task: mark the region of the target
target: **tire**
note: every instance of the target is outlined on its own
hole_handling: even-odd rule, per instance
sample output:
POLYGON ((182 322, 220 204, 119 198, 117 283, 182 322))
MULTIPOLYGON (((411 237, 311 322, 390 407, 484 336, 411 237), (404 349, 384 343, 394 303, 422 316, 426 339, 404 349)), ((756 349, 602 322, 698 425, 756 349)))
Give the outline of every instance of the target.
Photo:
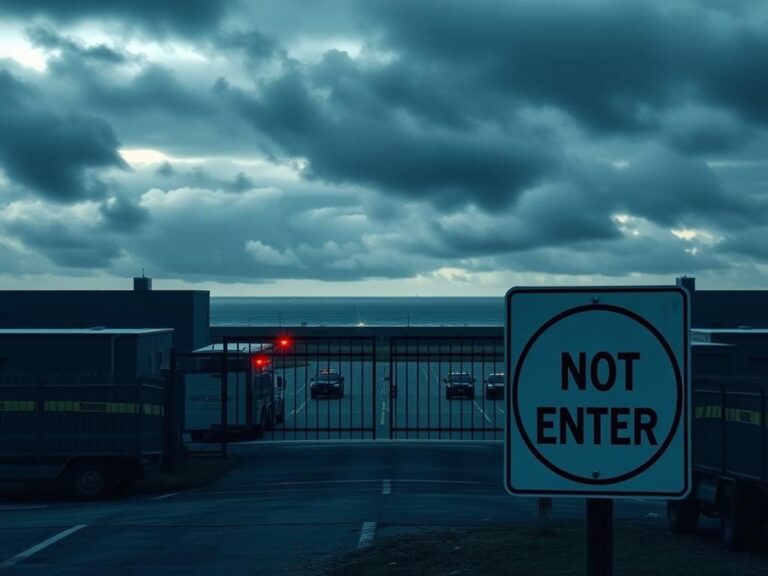
POLYGON ((755 546, 759 538, 761 524, 754 514, 754 509, 746 492, 739 490, 735 484, 729 484, 724 489, 720 498, 719 507, 721 530, 721 543, 727 549, 733 551, 749 550, 755 546))
POLYGON ((696 531, 700 514, 701 506, 699 502, 692 498, 687 498, 683 500, 667 501, 667 520, 670 531, 677 533, 693 533, 696 531))
POLYGON ((112 493, 113 485, 113 473, 109 466, 104 463, 97 461, 81 461, 76 463, 68 470, 67 474, 69 489, 72 496, 79 500, 90 501, 104 499, 112 493))

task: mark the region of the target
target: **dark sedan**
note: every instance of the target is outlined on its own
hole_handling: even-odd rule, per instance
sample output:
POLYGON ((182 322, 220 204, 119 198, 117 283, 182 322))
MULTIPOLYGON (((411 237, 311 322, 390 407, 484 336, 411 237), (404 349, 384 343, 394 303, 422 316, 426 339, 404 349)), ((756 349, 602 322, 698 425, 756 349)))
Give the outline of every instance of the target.
POLYGON ((505 380, 505 373, 495 373, 489 375, 485 381, 485 394, 487 399, 494 400, 500 400, 504 398, 505 380))
POLYGON ((310 379, 310 394, 311 398, 317 398, 321 396, 330 397, 335 397, 340 398, 344 396, 344 378, 334 369, 322 369, 310 379))

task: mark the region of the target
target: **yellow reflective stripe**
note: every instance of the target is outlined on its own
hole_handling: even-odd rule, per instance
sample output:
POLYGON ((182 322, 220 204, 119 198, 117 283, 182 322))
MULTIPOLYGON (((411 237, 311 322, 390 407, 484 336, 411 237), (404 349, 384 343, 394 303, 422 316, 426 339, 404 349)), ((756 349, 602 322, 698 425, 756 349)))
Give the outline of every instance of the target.
POLYGON ((101 413, 110 413, 133 414, 137 413, 137 405, 133 403, 98 402, 90 401, 46 401, 44 408, 46 412, 78 412, 101 413))
POLYGON ((163 406, 159 405, 151 404, 144 404, 143 407, 145 415, 163 416, 163 406))
POLYGON ((35 411, 36 407, 36 401, 0 401, 0 412, 31 412, 35 411))
MULTIPOLYGON (((125 414, 136 414, 140 412, 140 405, 135 403, 101 402, 86 401, 45 401, 44 406, 45 412, 75 412, 125 414)), ((143 415, 160 416, 164 416, 164 406, 155 404, 143 404, 143 415)))
MULTIPOLYGON (((726 408, 724 414, 726 421, 760 426, 760 411, 732 408, 726 408)), ((695 418, 702 418, 721 419, 723 415, 722 407, 718 405, 710 405, 706 406, 696 406, 694 413, 695 418)), ((768 423, 768 415, 766 415, 766 420, 768 423)))

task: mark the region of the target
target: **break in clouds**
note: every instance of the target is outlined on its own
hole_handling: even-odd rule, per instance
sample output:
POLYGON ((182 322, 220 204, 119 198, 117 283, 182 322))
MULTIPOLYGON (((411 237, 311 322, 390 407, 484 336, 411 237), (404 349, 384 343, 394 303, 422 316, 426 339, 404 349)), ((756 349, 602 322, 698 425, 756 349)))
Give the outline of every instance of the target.
POLYGON ((679 274, 697 275, 705 287, 764 287, 767 273, 768 195, 768 12, 763 1, 484 1, 434 0, 222 2, 120 1, 0 0, 0 257, 6 277, 36 287, 61 277, 124 278, 144 268, 155 277, 193 282, 272 283, 256 290, 278 294, 285 281, 361 282, 358 294, 374 281, 393 280, 426 293, 500 294, 513 283, 667 282, 679 274))

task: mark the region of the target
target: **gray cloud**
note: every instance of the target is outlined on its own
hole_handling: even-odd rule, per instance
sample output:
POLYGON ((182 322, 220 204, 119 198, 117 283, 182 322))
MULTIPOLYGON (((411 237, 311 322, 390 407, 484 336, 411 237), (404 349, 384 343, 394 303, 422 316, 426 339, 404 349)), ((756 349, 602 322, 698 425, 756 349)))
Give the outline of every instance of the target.
POLYGON ((105 120, 78 113, 57 114, 37 105, 28 98, 33 89, 25 85, 4 70, 0 70, 0 133, 7 135, 0 140, 0 162, 9 177, 49 198, 64 201, 69 201, 103 195, 104 187, 94 170, 99 168, 124 167, 124 163, 117 150, 119 143, 110 125, 105 120))
POLYGON ((93 61, 104 64, 124 64, 127 60, 125 55, 103 44, 91 47, 85 47, 71 38, 58 34, 49 27, 38 26, 28 29, 28 35, 34 44, 48 51, 61 50, 75 54, 81 59, 87 61, 93 61))
POLYGON ((507 131, 479 126, 473 130, 459 132, 437 126, 423 126, 404 120, 378 100, 350 99, 340 105, 334 92, 329 108, 312 93, 305 77, 297 72, 291 72, 264 86, 260 95, 256 97, 219 83, 218 92, 232 101, 257 129, 269 135, 284 155, 309 159, 306 176, 334 182, 348 182, 379 187, 395 194, 417 198, 430 197, 436 205, 450 206, 465 203, 471 199, 484 206, 499 206, 511 202, 522 189, 535 183, 554 164, 547 136, 523 125, 507 131))
POLYGON ((100 18, 112 19, 133 24, 152 33, 174 32, 189 35, 205 34, 223 18, 232 2, 225 0, 218 0, 214 2, 207 0, 185 0, 181 6, 177 0, 75 0, 64 2, 57 0, 3 0, 2 7, 5 15, 21 18, 28 18, 34 16, 44 16, 60 22, 74 22, 87 19, 100 18))
POLYGON ((762 25, 768 10, 751 1, 532 2, 376 0, 364 3, 335 0, 316 7, 297 0, 202 5, 192 1, 188 13, 170 14, 169 3, 137 3, 81 1, 72 4, 5 1, 6 11, 48 59, 46 71, 33 72, 16 65, 0 72, 0 131, 14 138, 0 140, 0 188, 7 203, 20 201, 29 189, 48 199, 88 205, 92 221, 81 234, 58 216, 53 202, 32 221, 6 223, 5 232, 28 252, 45 256, 62 269, 87 266, 109 270, 145 264, 170 276, 194 280, 259 281, 286 279, 353 280, 429 276, 444 267, 479 272, 570 275, 759 274, 767 258, 760 239, 768 227, 768 170, 763 162, 768 141, 768 33, 762 25), (104 176, 106 169, 124 166, 116 148, 154 148, 173 160, 104 176), (86 29, 68 27, 85 20, 103 25, 98 43, 89 42, 86 29), (133 43, 130 54, 122 41, 137 38, 153 43, 145 55, 133 43))
POLYGON ((105 226, 108 230, 126 233, 131 232, 135 232, 150 219, 150 214, 148 210, 127 198, 123 196, 108 199, 101 204, 100 210, 105 222, 105 226))

